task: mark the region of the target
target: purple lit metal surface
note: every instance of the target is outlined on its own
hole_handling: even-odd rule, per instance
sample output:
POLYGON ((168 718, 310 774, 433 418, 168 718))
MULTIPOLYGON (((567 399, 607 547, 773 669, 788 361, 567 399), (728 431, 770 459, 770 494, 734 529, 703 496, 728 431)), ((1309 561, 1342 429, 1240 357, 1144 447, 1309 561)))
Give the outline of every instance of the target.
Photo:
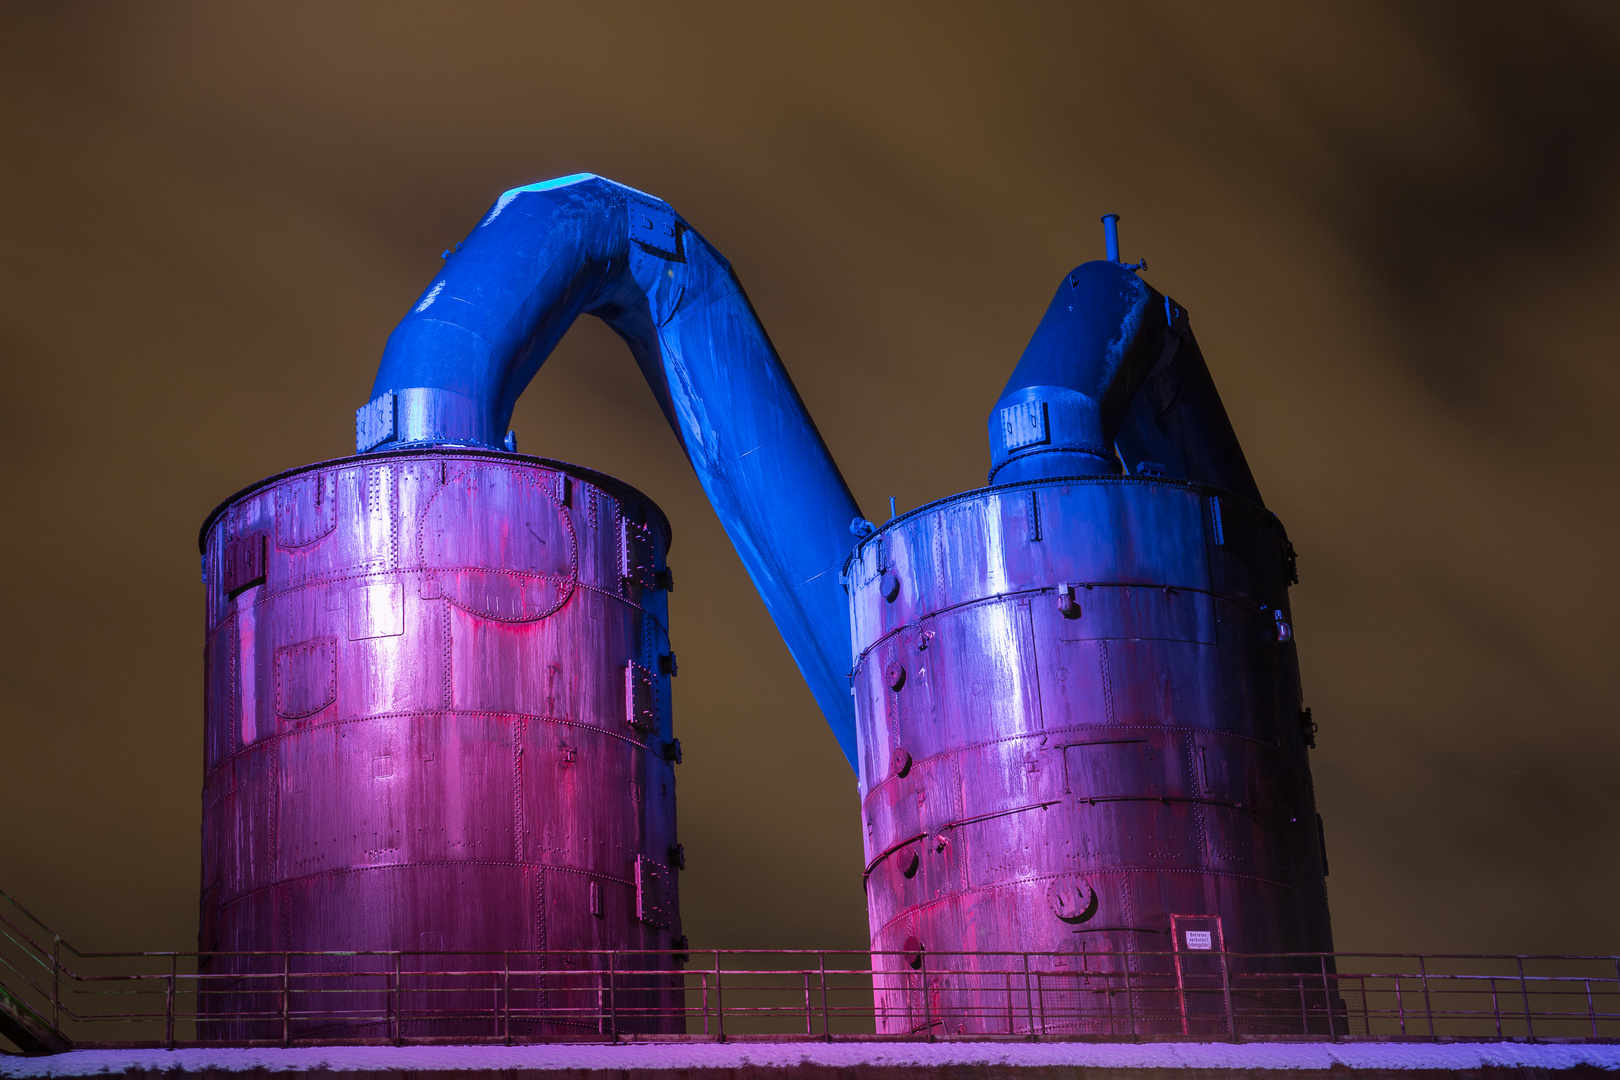
MULTIPOLYGON (((514 950, 679 949, 668 690, 662 519, 635 493, 569 467, 495 451, 517 396, 579 313, 600 315, 626 340, 846 754, 859 760, 877 1022, 883 1032, 1034 1032, 1037 1018, 1008 1014, 1012 973, 975 966, 988 954, 1056 956, 1027 979, 1073 979, 1074 1004, 1041 1021, 1080 1035, 1113 1032, 1115 994, 1133 1011, 1144 979, 1174 979, 1179 1032, 1132 1026, 1132 1033, 1209 1034, 1231 1019, 1233 977, 1306 973, 1274 958, 1234 973, 1226 954, 1330 953, 1324 855, 1306 753, 1313 727, 1302 705, 1287 597, 1293 551, 1262 499, 1183 309, 1120 261, 1116 215, 1105 218, 1108 256, 1066 274, 989 417, 992 487, 934 503, 876 529, 860 513, 727 262, 662 201, 583 173, 503 193, 391 336, 369 402, 356 412, 356 457, 280 476, 233 499, 207 528, 209 728, 203 940, 224 949, 514 950)), ((519 1017, 668 1015, 614 995, 658 993, 581 962, 575 978, 531 962, 518 974, 519 1017)), ((316 994, 292 1009, 339 1026, 384 1012, 393 1038, 430 1011, 451 1035, 455 995, 510 992, 444 955, 416 959, 447 995, 402 1020, 400 971, 380 1004, 358 990, 347 1022, 316 994)), ((263 977, 242 1009, 266 1016, 263 977)))
MULTIPOLYGON (((879 1032, 927 1031, 951 1018, 950 1034, 1007 1031, 1002 987, 967 990, 951 974, 974 960, 929 952, 1048 950, 1063 953, 1076 1018, 1126 1009, 1125 976, 1180 974, 1207 992, 1225 977, 1211 952, 1327 952, 1332 950, 1320 839, 1306 754, 1295 646, 1287 640, 1289 548, 1276 517, 1246 499, 1180 480, 1095 475, 1001 485, 936 502, 889 523, 862 542, 849 567, 869 914, 873 948, 902 955, 873 958, 898 988, 877 990, 879 1032), (1171 953, 1176 960, 1132 957, 1132 971, 1104 953, 1171 953)), ((1105 1035, 1091 1020, 1073 1019, 1063 1030, 1105 1035)))
MULTIPOLYGON (((602 476, 556 462, 496 452, 443 450, 376 454, 313 465, 266 480, 223 503, 204 527, 207 615, 202 950, 536 950, 563 972, 481 989, 508 993, 520 1010, 596 1017, 601 993, 616 993, 620 1010, 655 1016, 679 975, 631 978, 606 987, 579 949, 675 949, 680 937, 666 600, 668 525, 660 511, 637 492, 602 476)), ((351 995, 293 995, 296 1034, 487 1035, 487 1024, 402 1019, 382 989, 351 995), (391 1033, 343 1014, 390 1015, 391 1033)), ((263 1012, 260 994, 243 991, 206 1002, 214 1038, 267 1037, 266 1025, 222 1019, 236 1010, 263 1012)), ((290 972, 368 971, 378 958, 294 957, 290 972)), ((463 968, 453 956, 400 959, 404 972, 463 968)), ((213 971, 267 972, 257 960, 221 957, 213 971)), ((442 975, 446 995, 476 988, 442 975)), ((445 1007, 430 994, 415 999, 424 1012, 445 1007)), ((653 1020, 650 1030, 679 1030, 679 1022, 653 1020)), ((672 966, 667 953, 637 967, 672 966)))

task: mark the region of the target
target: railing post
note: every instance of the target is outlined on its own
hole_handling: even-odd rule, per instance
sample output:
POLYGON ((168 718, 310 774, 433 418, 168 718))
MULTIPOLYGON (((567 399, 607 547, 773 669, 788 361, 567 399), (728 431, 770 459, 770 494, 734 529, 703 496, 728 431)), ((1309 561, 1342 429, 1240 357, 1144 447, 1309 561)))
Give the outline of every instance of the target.
POLYGON ((165 1030, 165 1038, 168 1049, 175 1049, 175 1037, 174 1033, 175 1023, 176 990, 177 970, 177 954, 171 953, 171 969, 168 977, 166 999, 165 1030))
POLYGON ((1527 984, 1522 954, 1516 958, 1521 986, 1521 992, 1527 1029, 1527 1041, 1535 1041, 1531 1011, 1528 997, 1527 984))
POLYGON ((54 944, 52 958, 52 987, 53 1027, 60 1031, 61 1027, 60 1014, 60 954, 62 943, 61 937, 53 933, 54 944))
POLYGON ((811 1001, 810 970, 806 969, 802 971, 804 986, 804 1010, 807 1036, 813 1035, 813 1017, 811 1001))
POLYGON ((931 1009, 928 992, 926 969, 926 950, 920 950, 918 954, 919 962, 918 966, 919 974, 919 982, 923 1005, 924 1032, 927 1041, 933 1042, 931 1009))
POLYGON ((502 1028, 505 1043, 509 1047, 512 1043, 510 1027, 511 1011, 510 976, 510 950, 505 950, 503 956, 502 1011, 503 1011, 502 1028))
POLYGON ((1111 972, 1102 971, 1104 997, 1108 1021, 1108 1034, 1112 1037, 1115 1033, 1115 1020, 1112 1002, 1111 972))
POLYGON ((615 967, 616 952, 609 950, 608 955, 608 997, 610 1034, 612 1042, 617 1043, 616 990, 615 967))
POLYGON ((1123 965, 1126 1000, 1130 1032, 1132 1042, 1136 1042, 1138 1038, 1133 996, 1129 966, 1129 949, 1123 955, 1124 961, 1123 965))
POLYGON ((715 950, 715 995, 717 1039, 720 1043, 725 1041, 723 1018, 723 1002, 721 956, 720 950, 715 950))
POLYGON ((1029 954, 1025 951, 1022 955, 1025 980, 1028 1035, 1030 1041, 1035 1041, 1039 1038, 1036 1033, 1034 1014, 1034 999, 1030 968, 1029 954))
MULTIPOLYGON (((1330 984, 1326 967, 1326 953, 1320 955, 1320 962, 1322 981, 1324 992, 1324 1002, 1328 1033, 1330 1042, 1336 1042, 1336 1037, 1330 984)), ((1365 1001, 1365 991, 1363 997, 1365 1001)))
POLYGON ((290 1045, 290 951, 283 951, 283 968, 281 984, 280 1006, 282 1026, 281 1044, 284 1049, 290 1045))
POLYGON ((1589 1015, 1592 1031, 1592 1036, 1595 1040, 1598 1036, 1598 1032, 1596 1020, 1595 1009, 1591 987, 1591 980, 1589 978, 1584 980, 1585 989, 1589 1008, 1589 1015))
MULTIPOLYGON (((1189 1035, 1190 1030, 1186 988, 1185 970, 1181 957, 1177 955, 1172 958, 1176 971, 1177 1007, 1180 1020, 1181 1033, 1184 1037, 1189 1035)), ((1224 951, 1224 938, 1222 947, 1224 951)))
POLYGON ((1437 1041, 1428 981, 1427 979, 1425 958, 1419 955, 1419 962, 1423 996, 1431 1041, 1437 1041))
POLYGON ((1404 1012, 1404 1005, 1400 988, 1400 977, 1398 973, 1394 977, 1394 990, 1397 1007, 1398 1017, 1400 1032, 1403 1037, 1406 1035, 1406 1024, 1404 1012))
POLYGON ((403 1023, 404 1015, 402 964, 402 953, 398 951, 394 952, 393 994, 393 1010, 394 1040, 397 1045, 403 1045, 403 1023))
POLYGON ((1489 978, 1493 1005, 1493 1015, 1495 1023, 1496 1034, 1498 1038, 1502 1038, 1502 1024, 1497 986, 1497 980, 1495 976, 1489 978))
POLYGON ((823 1030, 825 1041, 831 1042, 826 965, 824 951, 818 954, 819 960, 822 1008, 823 1030))
POLYGON ((1223 944, 1221 955, 1224 1003, 1231 1041, 1235 1043, 1240 1041, 1235 1021, 1235 1016, 1231 991, 1228 954, 1223 944))

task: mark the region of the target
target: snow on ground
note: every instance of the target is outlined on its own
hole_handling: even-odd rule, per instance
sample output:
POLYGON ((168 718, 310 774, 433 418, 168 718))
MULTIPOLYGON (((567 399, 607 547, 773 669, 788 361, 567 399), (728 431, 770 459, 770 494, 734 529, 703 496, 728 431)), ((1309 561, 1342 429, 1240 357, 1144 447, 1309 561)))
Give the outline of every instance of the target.
POLYGON ((300 1047, 285 1049, 82 1050, 49 1057, 0 1059, 0 1078, 76 1077, 130 1070, 412 1071, 735 1068, 745 1066, 925 1066, 968 1065, 1301 1070, 1352 1069, 1444 1069, 1515 1068, 1564 1069, 1583 1066, 1620 1072, 1620 1045, 1492 1043, 1419 1044, 1409 1043, 1162 1043, 1140 1044, 1050 1043, 796 1043, 652 1043, 608 1045, 546 1044, 515 1046, 300 1047))

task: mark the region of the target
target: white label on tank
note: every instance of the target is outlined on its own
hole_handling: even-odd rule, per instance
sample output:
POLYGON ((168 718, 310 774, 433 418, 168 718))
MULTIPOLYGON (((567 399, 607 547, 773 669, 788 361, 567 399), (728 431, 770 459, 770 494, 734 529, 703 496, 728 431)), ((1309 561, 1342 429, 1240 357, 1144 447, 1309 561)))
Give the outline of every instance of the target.
POLYGON ((1186 943, 1189 950, 1211 950, 1213 946, 1211 931, 1198 931, 1190 930, 1185 932, 1186 943))
POLYGON ((1000 415, 1003 428, 1005 449, 1009 451, 1030 445, 1046 442, 1049 438, 1046 405, 1040 401, 1032 401, 1001 408, 1000 415))

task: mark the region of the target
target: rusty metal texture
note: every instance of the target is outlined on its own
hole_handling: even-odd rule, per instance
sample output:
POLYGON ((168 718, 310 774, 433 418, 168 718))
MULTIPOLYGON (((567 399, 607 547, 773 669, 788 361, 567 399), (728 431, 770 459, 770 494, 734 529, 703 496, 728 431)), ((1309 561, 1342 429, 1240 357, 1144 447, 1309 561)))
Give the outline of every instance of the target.
MULTIPOLYGON (((604 993, 627 1015, 676 1016, 663 1000, 682 982, 669 954, 635 966, 672 971, 606 983, 580 950, 674 950, 682 943, 678 908, 667 606, 668 521, 643 495, 604 476, 554 461, 490 451, 438 449, 335 460, 275 476, 226 500, 202 529, 207 602, 204 819, 200 949, 206 951, 418 950, 444 956, 395 958, 375 990, 292 1003, 299 1033, 402 1037, 486 1033, 420 992, 439 979, 448 1001, 473 989, 463 976, 421 974, 463 968, 454 951, 537 950, 555 971, 499 986, 520 1013, 596 1016, 604 993), (404 1017, 388 1003, 408 974, 425 1020, 404 1017)), ((290 956, 205 961, 215 974, 285 973, 369 970, 379 959, 290 956)), ((275 1038, 264 1022, 229 1019, 258 1009, 257 992, 210 995, 208 1038, 275 1038)), ((679 1020, 651 1019, 648 1030, 677 1031, 679 1020)))
POLYGON ((854 675, 871 939, 891 980, 876 992, 879 1032, 930 1031, 947 1017, 965 1034, 998 1006, 944 977, 974 961, 936 952, 1051 950, 1077 975, 1133 976, 1204 972, 1213 953, 1331 952, 1332 940, 1287 595, 1291 552, 1278 519, 1248 499, 1179 479, 1094 475, 1006 484, 941 500, 896 519, 863 540, 846 568, 857 660, 854 675))

